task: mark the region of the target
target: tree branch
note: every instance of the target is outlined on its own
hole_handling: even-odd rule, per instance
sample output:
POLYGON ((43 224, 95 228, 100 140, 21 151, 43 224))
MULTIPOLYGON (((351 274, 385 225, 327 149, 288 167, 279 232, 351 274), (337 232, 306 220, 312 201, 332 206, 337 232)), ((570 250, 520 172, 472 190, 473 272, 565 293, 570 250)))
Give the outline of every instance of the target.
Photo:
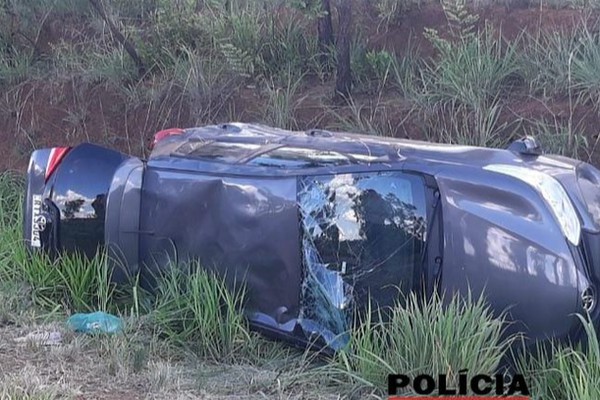
POLYGON ((89 2, 107 24, 111 32, 115 38, 123 47, 134 62, 138 71, 138 77, 141 79, 146 73, 146 68, 141 58, 133 45, 120 31, 107 13, 102 3, 102 0, 89 0, 89 2))
POLYGON ((337 39, 337 53, 338 57, 337 64, 336 89, 336 94, 346 98, 351 94, 352 84, 352 78, 350 52, 352 25, 352 0, 338 0, 337 6, 339 17, 339 25, 337 39))

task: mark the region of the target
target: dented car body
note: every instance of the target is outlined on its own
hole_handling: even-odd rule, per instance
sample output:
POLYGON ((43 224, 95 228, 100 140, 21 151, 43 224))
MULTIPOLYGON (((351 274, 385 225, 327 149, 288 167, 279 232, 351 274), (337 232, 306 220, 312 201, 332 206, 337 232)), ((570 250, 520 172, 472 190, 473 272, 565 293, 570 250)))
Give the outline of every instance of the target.
POLYGON ((558 156, 542 155, 525 140, 506 150, 437 144, 324 131, 293 132, 255 125, 231 124, 161 132, 147 161, 87 143, 70 149, 45 149, 34 152, 29 166, 25 212, 24 237, 30 248, 51 252, 80 250, 92 256, 99 245, 106 245, 116 265, 112 280, 121 281, 138 274, 149 288, 154 275, 178 262, 197 260, 229 280, 243 280, 248 294, 246 313, 254 328, 304 344, 316 338, 334 350, 344 346, 354 312, 373 301, 382 307, 390 306, 409 293, 483 293, 496 312, 505 312, 514 322, 509 329, 523 332, 532 340, 571 338, 579 332, 575 313, 598 314, 596 288, 600 279, 600 172, 589 164, 558 156))

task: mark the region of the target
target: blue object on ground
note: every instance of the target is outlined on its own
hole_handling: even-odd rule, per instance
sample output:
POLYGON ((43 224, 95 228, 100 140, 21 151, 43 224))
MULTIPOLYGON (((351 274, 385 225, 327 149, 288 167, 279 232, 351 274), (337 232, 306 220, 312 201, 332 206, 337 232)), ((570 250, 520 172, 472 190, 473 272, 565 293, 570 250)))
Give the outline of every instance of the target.
POLYGON ((93 313, 81 313, 73 314, 67 321, 68 326, 76 332, 92 334, 95 333, 105 333, 110 334, 120 332, 122 329, 122 322, 120 318, 104 312, 95 312, 93 313))

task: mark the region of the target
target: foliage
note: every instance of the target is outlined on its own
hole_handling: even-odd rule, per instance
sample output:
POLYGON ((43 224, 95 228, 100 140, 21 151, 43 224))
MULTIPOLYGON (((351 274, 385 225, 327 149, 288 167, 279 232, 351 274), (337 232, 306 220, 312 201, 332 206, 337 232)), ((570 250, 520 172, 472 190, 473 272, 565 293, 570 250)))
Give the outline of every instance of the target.
POLYGON ((425 87, 424 92, 429 101, 435 101, 444 102, 455 101, 466 106, 474 108, 488 103, 499 96, 512 85, 520 72, 516 57, 517 48, 515 43, 507 44, 496 38, 493 30, 487 29, 476 36, 467 36, 456 42, 452 42, 431 36, 434 45, 439 53, 438 59, 427 64, 424 80, 425 87))
MULTIPOLYGON (((125 135, 105 121, 111 115, 100 115, 108 141, 145 153, 147 138, 162 127, 220 122, 225 119, 256 118, 261 122, 299 129, 311 128, 315 121, 350 127, 364 125, 358 130, 388 134, 405 133, 438 141, 494 146, 505 144, 525 116, 512 117, 510 103, 525 93, 547 103, 558 102, 566 95, 576 108, 592 107, 597 112, 600 102, 598 34, 587 20, 571 31, 531 32, 506 43, 501 33, 481 23, 476 6, 464 0, 444 0, 441 4, 448 26, 425 30, 435 53, 432 57, 411 38, 401 52, 372 43, 372 31, 357 17, 351 47, 351 64, 355 97, 341 111, 324 97, 322 114, 298 119, 294 112, 306 88, 314 87, 315 77, 325 89, 333 83, 337 54, 333 47, 324 58, 318 45, 316 19, 322 16, 320 1, 287 1, 165 0, 104 1, 106 9, 124 37, 133 43, 148 69, 146 76, 138 77, 137 67, 98 15, 85 2, 54 0, 49 8, 38 0, 10 1, 0 12, 0 46, 0 84, 7 89, 41 80, 73 87, 75 107, 66 108, 63 120, 68 138, 92 140, 85 125, 97 115, 85 102, 89 92, 100 84, 126 104, 125 118, 133 124, 144 114, 142 133, 138 134, 128 125, 125 135), (247 89, 267 99, 267 107, 246 109, 247 89), (39 36, 52 39, 43 50, 35 38, 39 36), (331 114, 352 118, 340 124, 337 117, 331 121, 324 117, 331 114), (400 115, 387 105, 403 102, 400 115), (66 21, 56 32, 56 20, 66 21)), ((423 4, 417 0, 378 0, 371 5, 378 16, 378 36, 391 35, 406 13, 423 4)), ((562 133, 547 140, 561 154, 588 154, 596 150, 569 134, 565 146, 562 133), (579 143, 582 150, 573 149, 579 143)), ((22 126, 23 103, 8 106, 18 112, 19 129, 25 135, 27 149, 37 146, 36 127, 22 126)), ((548 136, 548 113, 527 118, 527 127, 541 126, 540 135, 548 136)), ((589 136, 590 129, 584 127, 577 135, 589 136)))
POLYGON ((424 1, 420 0, 378 0, 374 3, 381 21, 377 29, 385 28, 386 32, 391 26, 398 23, 403 15, 409 11, 417 7, 420 7, 424 1))
POLYGON ((301 85, 302 77, 294 77, 290 71, 283 83, 279 86, 275 81, 268 84, 266 89, 267 97, 267 102, 264 108, 264 114, 262 120, 266 123, 271 126, 287 129, 298 129, 298 126, 295 115, 297 109, 302 99, 297 98, 297 94, 301 85))
POLYGON ((569 69, 570 73, 569 80, 576 92, 585 100, 594 105, 595 109, 600 111, 600 34, 597 32, 593 32, 588 29, 583 29, 577 48, 571 53, 569 61, 569 69))
POLYGON ((517 367, 525 376, 529 376, 531 381, 530 386, 533 400, 551 400, 574 399, 592 400, 600 397, 600 346, 595 326, 588 317, 577 315, 582 325, 582 333, 585 339, 585 343, 574 346, 562 343, 553 343, 546 345, 538 343, 534 349, 533 353, 523 352, 517 357, 517 367))
POLYGON ((565 123, 556 118, 555 119, 535 121, 531 124, 524 126, 524 131, 530 135, 535 136, 539 141, 543 149, 550 154, 557 154, 574 158, 582 157, 590 146, 586 137, 583 133, 585 120, 582 120, 574 125, 568 121, 565 123))
POLYGON ((567 32, 556 31, 552 32, 542 32, 538 35, 528 34, 524 36, 524 50, 519 56, 525 79, 532 93, 541 95, 543 99, 556 95, 567 95, 572 85, 572 58, 580 44, 579 38, 583 27, 567 32))
POLYGON ((167 74, 173 74, 168 77, 165 92, 175 92, 180 94, 180 101, 188 107, 194 125, 199 125, 203 123, 218 123, 218 117, 223 110, 236 87, 238 81, 226 68, 219 59, 203 57, 199 52, 183 46, 180 56, 170 53, 172 60, 172 66, 163 66, 167 74))
POLYGON ((454 39, 463 40, 472 38, 475 33, 476 25, 479 19, 479 16, 471 13, 467 6, 467 0, 442 0, 441 3, 443 9, 452 35, 454 39))
POLYGON ((350 348, 338 355, 337 362, 341 370, 356 383, 377 388, 383 392, 388 375, 403 371, 415 376, 436 371, 447 374, 450 382, 456 383, 460 370, 466 369, 484 374, 494 374, 508 350, 515 337, 503 337, 504 322, 503 318, 496 318, 482 296, 475 300, 470 296, 463 298, 457 295, 445 301, 442 297, 435 295, 429 300, 424 300, 413 294, 407 297, 405 306, 399 301, 390 312, 388 316, 384 316, 385 310, 374 310, 368 307, 366 314, 352 333, 350 348))
POLYGON ((200 356, 222 361, 231 359, 250 342, 249 332, 240 310, 245 296, 242 288, 229 288, 224 280, 201 268, 198 263, 194 262, 187 265, 174 266, 164 273, 159 279, 156 302, 152 313, 153 321, 159 333, 178 344, 190 347, 200 356))

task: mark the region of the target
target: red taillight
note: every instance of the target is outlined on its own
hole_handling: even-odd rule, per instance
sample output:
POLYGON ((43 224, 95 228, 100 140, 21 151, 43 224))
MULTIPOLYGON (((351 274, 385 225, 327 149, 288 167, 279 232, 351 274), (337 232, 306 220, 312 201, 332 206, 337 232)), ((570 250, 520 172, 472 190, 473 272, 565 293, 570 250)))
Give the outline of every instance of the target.
POLYGON ((46 182, 54 172, 60 163, 71 148, 69 147, 57 147, 52 149, 48 161, 46 168, 45 177, 46 182))
POLYGON ((167 137, 184 133, 184 130, 179 128, 171 128, 173 129, 168 129, 157 132, 154 136, 154 140, 152 146, 156 145, 157 143, 167 137))

